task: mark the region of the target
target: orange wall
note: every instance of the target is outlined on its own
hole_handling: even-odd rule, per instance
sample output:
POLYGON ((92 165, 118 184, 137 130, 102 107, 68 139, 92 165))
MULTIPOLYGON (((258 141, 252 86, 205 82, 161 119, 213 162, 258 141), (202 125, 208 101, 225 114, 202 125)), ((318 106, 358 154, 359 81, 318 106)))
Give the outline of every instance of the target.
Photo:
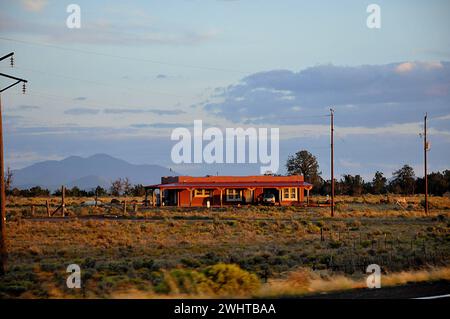
MULTIPOLYGON (((212 201, 210 197, 198 197, 192 196, 192 206, 207 206, 206 202, 210 199, 210 206, 220 206, 220 190, 214 190, 213 192, 212 201)), ((189 197, 190 195, 188 190, 181 190, 179 193, 179 205, 185 207, 189 206, 189 197)), ((281 205, 286 206, 297 204, 304 201, 304 192, 303 188, 299 188, 298 191, 299 193, 298 200, 294 201, 286 201, 282 200, 281 205)), ((242 200, 237 202, 233 201, 227 202, 226 194, 224 190, 222 195, 223 201, 223 205, 235 205, 242 204, 242 200)), ((258 196, 265 191, 261 188, 256 188, 254 191, 254 197, 257 201, 258 196)))

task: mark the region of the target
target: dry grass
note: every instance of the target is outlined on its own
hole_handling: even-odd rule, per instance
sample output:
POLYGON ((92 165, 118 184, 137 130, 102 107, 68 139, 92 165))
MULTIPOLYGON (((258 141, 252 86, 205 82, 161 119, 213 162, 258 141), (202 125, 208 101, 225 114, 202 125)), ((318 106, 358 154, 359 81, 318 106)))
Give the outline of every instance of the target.
MULTIPOLYGON (((257 293, 256 297, 269 297, 292 296, 297 296, 309 294, 316 294, 326 292, 365 288, 367 287, 365 277, 354 278, 342 275, 335 275, 331 276, 322 274, 322 276, 308 269, 301 268, 301 269, 291 272, 286 279, 272 280, 267 284, 257 293)), ((384 275, 382 275, 381 283, 382 287, 388 287, 402 285, 409 283, 426 282, 442 280, 446 280, 450 281, 450 267, 442 267, 440 268, 431 268, 426 270, 410 271, 405 271, 384 275)))
MULTIPOLYGON (((448 266, 450 259, 450 200, 446 198, 432 198, 434 207, 429 216, 424 216, 419 204, 420 197, 408 197, 409 207, 402 208, 392 204, 379 204, 380 196, 367 198, 337 198, 341 202, 337 210, 337 217, 332 219, 327 208, 269 207, 227 208, 211 211, 204 209, 144 209, 135 214, 129 211, 124 220, 87 219, 82 216, 101 216, 105 212, 76 206, 89 198, 68 198, 78 218, 70 218, 63 221, 27 219, 30 204, 45 203, 45 198, 10 198, 8 204, 8 219, 7 226, 10 273, 0 283, 0 297, 45 298, 105 298, 129 296, 151 298, 155 297, 176 298, 181 296, 198 297, 214 297, 221 294, 210 290, 214 285, 206 284, 202 274, 210 266, 222 263, 239 265, 241 269, 258 276, 263 284, 259 290, 246 291, 244 296, 256 295, 273 296, 357 287, 361 282, 361 270, 353 268, 335 269, 335 265, 361 260, 370 261, 377 257, 388 263, 381 267, 390 274, 383 277, 383 285, 399 283, 409 280, 431 280, 448 274, 448 269, 419 272, 412 271, 429 266, 448 266), (65 288, 66 266, 73 263, 82 266, 83 288, 80 292, 65 288), (320 228, 324 229, 325 241, 320 240, 320 228)), ((59 198, 50 198, 55 207, 59 202, 59 198)), ((44 217, 44 211, 37 211, 36 215, 44 217)))

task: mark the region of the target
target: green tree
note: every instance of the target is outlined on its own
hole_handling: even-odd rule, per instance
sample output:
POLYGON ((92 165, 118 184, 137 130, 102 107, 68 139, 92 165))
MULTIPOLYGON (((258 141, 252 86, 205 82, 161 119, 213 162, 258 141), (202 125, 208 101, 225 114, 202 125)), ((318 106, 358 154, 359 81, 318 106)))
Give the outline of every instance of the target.
MULTIPOLYGON (((445 170, 443 173, 439 172, 433 172, 429 174, 428 175, 428 190, 429 194, 440 196, 442 196, 448 189, 448 182, 446 179, 445 174, 445 170)), ((424 193, 425 191, 425 182, 423 177, 421 178, 417 178, 416 185, 416 192, 419 193, 424 193)))
POLYGON ((134 186, 131 190, 131 195, 137 197, 144 196, 145 194, 145 189, 143 185, 141 184, 136 184, 138 185, 134 185, 134 186))
POLYGON ((101 186, 97 186, 93 191, 93 195, 97 194, 97 196, 105 196, 107 195, 107 191, 102 187, 101 186))
POLYGON ((382 172, 378 171, 377 171, 374 176, 374 177, 372 181, 372 192, 375 194, 384 194, 386 191, 386 187, 387 179, 384 177, 382 172))
POLYGON ((364 181, 360 175, 357 175, 353 176, 349 174, 345 174, 347 175, 343 175, 343 181, 342 179, 340 183, 341 185, 341 192, 352 196, 358 196, 362 194, 364 187, 364 181))
POLYGON ((82 192, 77 186, 73 186, 71 189, 67 188, 65 192, 67 196, 80 197, 82 192))
POLYGON ((393 179, 390 185, 392 190, 397 193, 401 193, 407 195, 414 194, 415 190, 415 175, 414 170, 410 165, 405 164, 402 168, 394 172, 393 173, 393 179))
POLYGON ((306 150, 302 150, 297 152, 294 156, 289 156, 286 165, 287 171, 289 175, 300 174, 304 176, 305 181, 313 184, 317 190, 322 184, 321 172, 319 172, 319 165, 316 157, 306 150))

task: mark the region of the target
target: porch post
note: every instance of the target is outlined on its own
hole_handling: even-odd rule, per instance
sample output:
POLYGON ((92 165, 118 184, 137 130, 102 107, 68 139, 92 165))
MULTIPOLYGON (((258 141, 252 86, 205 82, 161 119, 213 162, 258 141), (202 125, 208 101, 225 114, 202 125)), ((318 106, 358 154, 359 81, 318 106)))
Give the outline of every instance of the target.
POLYGON ((189 189, 189 205, 191 208, 192 204, 192 189, 189 189))
POLYGON ((251 193, 251 199, 250 203, 253 204, 254 202, 255 192, 255 188, 249 188, 249 189, 251 193))
POLYGON ((279 196, 279 204, 281 207, 282 203, 281 205, 282 199, 282 189, 280 188, 278 188, 279 196))
POLYGON ((163 199, 164 189, 162 188, 160 188, 159 196, 160 200, 160 206, 164 206, 163 203, 163 199))
POLYGON ((147 207, 148 205, 148 201, 147 203, 148 197, 148 190, 149 189, 145 188, 145 193, 144 206, 147 207))
POLYGON ((152 206, 154 207, 156 206, 156 202, 155 191, 157 189, 152 189, 152 206))
POLYGON ((180 200, 180 190, 176 190, 177 194, 177 207, 181 207, 180 200))
POLYGON ((224 206, 223 205, 223 190, 221 187, 220 192, 220 207, 224 206))
POLYGON ((307 204, 309 207, 309 199, 310 201, 309 192, 311 190, 307 189, 307 204))

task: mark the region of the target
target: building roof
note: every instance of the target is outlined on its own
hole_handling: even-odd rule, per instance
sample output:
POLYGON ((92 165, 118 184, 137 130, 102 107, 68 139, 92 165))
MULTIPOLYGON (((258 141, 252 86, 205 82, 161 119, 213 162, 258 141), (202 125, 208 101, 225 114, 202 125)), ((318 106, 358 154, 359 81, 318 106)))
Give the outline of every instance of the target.
POLYGON ((151 185, 145 186, 145 188, 152 189, 156 188, 173 189, 200 188, 243 188, 252 187, 265 188, 298 187, 312 188, 312 184, 306 182, 300 181, 263 181, 265 182, 257 181, 253 182, 249 181, 228 181, 226 182, 183 182, 167 183, 151 185))
POLYGON ((227 182, 266 182, 289 182, 296 181, 294 182, 305 181, 302 175, 277 176, 271 175, 264 175, 242 176, 220 176, 210 175, 208 176, 170 176, 161 178, 161 184, 174 183, 199 182, 205 183, 206 182, 210 183, 227 182))

